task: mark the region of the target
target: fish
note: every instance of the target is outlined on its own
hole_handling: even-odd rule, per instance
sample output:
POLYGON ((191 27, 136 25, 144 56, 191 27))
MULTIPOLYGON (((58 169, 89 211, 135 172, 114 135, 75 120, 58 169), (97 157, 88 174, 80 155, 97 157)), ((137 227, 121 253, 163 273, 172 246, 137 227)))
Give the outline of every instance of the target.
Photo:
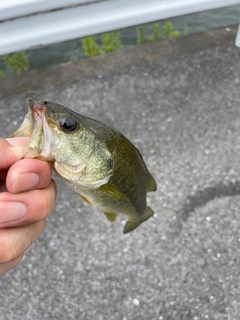
POLYGON ((154 212, 147 204, 147 193, 157 191, 157 185, 155 180, 148 170, 140 152, 124 135, 111 127, 95 119, 76 112, 58 103, 49 101, 37 101, 27 98, 27 113, 21 125, 12 133, 9 137, 28 137, 24 158, 34 158, 50 162, 55 172, 79 195, 79 197, 90 206, 100 208, 110 222, 114 222, 120 213, 128 217, 123 232, 125 234, 137 228, 140 224, 153 216, 154 212))

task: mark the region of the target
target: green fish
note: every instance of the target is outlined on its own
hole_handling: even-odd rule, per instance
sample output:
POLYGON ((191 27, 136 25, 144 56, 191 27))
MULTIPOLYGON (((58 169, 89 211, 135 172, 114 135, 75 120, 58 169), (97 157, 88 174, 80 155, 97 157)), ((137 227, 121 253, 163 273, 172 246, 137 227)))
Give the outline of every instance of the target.
POLYGON ((143 222, 149 219, 154 213, 152 209, 146 205, 146 193, 157 189, 155 180, 149 172, 139 151, 129 140, 116 130, 101 122, 73 111, 57 103, 48 101, 37 102, 31 99, 27 99, 27 106, 28 112, 22 124, 9 137, 29 137, 29 141, 26 147, 25 158, 35 158, 50 162, 58 175, 89 205, 93 207, 99 207, 110 221, 114 222, 119 213, 128 217, 123 233, 127 233, 135 229, 143 222))

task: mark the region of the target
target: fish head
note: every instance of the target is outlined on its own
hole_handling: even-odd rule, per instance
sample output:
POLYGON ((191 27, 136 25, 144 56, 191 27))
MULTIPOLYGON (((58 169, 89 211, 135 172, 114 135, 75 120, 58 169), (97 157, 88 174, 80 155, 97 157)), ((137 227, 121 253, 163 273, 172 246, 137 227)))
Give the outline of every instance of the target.
POLYGON ((99 139, 95 132, 92 131, 84 116, 54 102, 46 101, 39 102, 31 99, 27 99, 27 105, 28 113, 22 125, 15 132, 13 136, 20 136, 22 132, 29 132, 29 141, 26 147, 25 158, 35 158, 47 161, 52 162, 57 173, 72 186, 95 189, 108 182, 113 173, 113 161, 112 156, 105 143, 99 139))

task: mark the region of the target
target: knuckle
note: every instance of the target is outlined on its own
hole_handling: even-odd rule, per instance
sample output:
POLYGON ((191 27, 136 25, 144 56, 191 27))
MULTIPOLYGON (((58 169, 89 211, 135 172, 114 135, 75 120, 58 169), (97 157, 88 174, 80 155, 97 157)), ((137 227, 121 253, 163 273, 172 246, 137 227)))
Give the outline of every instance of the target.
POLYGON ((49 186, 42 195, 41 198, 41 208, 43 209, 43 213, 44 217, 48 216, 48 215, 51 211, 54 205, 54 203, 56 199, 56 186, 54 181, 52 180, 49 186))
POLYGON ((44 219, 40 221, 38 223, 39 232, 39 235, 43 232, 46 226, 46 219, 44 219))
POLYGON ((50 212, 52 207, 51 204, 51 199, 50 195, 46 192, 42 190, 35 190, 34 192, 34 196, 32 199, 31 203, 29 203, 29 212, 33 219, 32 222, 35 221, 39 221, 45 218, 50 212))
POLYGON ((22 260, 24 256, 24 254, 22 254, 16 258, 12 261, 12 267, 14 267, 18 265, 22 260))
POLYGON ((42 210, 43 217, 45 217, 49 214, 51 210, 50 199, 48 195, 46 194, 44 194, 41 198, 40 202, 41 200, 40 208, 41 206, 42 210))
POLYGON ((52 170, 50 164, 48 162, 39 160, 35 160, 35 161, 39 161, 40 165, 39 166, 40 170, 39 172, 40 180, 43 185, 48 186, 51 180, 52 172, 52 170))
POLYGON ((46 225, 46 219, 43 219, 43 220, 36 222, 33 227, 34 229, 34 233, 30 233, 32 234, 29 236, 29 242, 28 246, 31 246, 33 243, 40 235, 43 231, 46 225))
POLYGON ((17 252, 17 247, 18 246, 14 245, 12 237, 7 237, 3 236, 5 237, 0 237, 0 249, 1 247, 0 254, 0 263, 4 263, 9 262, 17 258, 21 252, 17 252))

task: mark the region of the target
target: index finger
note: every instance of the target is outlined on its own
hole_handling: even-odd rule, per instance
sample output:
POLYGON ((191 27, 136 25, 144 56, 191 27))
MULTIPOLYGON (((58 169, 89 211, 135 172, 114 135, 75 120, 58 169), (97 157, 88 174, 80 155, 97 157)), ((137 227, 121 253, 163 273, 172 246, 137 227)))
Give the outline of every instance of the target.
POLYGON ((9 168, 12 164, 19 160, 23 158, 24 154, 24 147, 28 140, 27 138, 11 138, 7 140, 0 138, 0 170, 5 170, 9 168))

